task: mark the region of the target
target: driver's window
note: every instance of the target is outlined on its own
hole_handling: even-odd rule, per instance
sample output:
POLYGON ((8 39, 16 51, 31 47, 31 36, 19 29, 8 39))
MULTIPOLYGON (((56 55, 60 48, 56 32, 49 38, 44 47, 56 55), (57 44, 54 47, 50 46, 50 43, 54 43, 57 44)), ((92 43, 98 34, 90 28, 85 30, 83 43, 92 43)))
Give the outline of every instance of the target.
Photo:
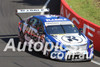
POLYGON ((44 31, 43 25, 41 21, 40 20, 38 25, 39 29, 42 29, 40 30, 44 31))
POLYGON ((27 21, 27 24, 30 25, 33 23, 34 19, 32 16, 31 19, 30 17, 27 21))
POLYGON ((34 18, 34 20, 32 24, 31 25, 31 26, 36 28, 38 21, 38 20, 34 18))
POLYGON ((38 23, 38 19, 31 17, 33 18, 29 18, 27 21, 27 24, 33 27, 34 28, 36 28, 38 23))

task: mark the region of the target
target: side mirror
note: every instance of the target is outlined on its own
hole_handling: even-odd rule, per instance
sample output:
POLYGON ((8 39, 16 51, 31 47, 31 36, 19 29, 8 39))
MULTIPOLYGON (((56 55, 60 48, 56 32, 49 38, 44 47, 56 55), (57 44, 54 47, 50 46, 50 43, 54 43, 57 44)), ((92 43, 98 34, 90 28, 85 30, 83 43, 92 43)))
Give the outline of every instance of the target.
POLYGON ((79 33, 83 32, 83 28, 80 28, 79 31, 79 33))

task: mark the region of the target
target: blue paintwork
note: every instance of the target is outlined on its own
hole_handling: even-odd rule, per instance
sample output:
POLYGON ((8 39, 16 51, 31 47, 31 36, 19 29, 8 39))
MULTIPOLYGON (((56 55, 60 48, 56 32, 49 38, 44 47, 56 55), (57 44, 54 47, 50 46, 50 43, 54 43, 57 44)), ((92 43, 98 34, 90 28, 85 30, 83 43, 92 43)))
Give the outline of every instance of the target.
MULTIPOLYGON (((63 21, 70 21, 70 20, 64 17, 60 16, 52 16, 51 14, 51 17, 47 17, 43 15, 35 15, 37 16, 32 16, 38 18, 40 20, 44 23, 47 22, 46 19, 51 19, 49 20, 55 19, 64 19, 62 20, 54 20, 51 22, 63 21), (59 17, 60 18, 58 18, 58 17, 59 17), (64 20, 65 19, 67 20, 64 20)), ((49 22, 51 21, 47 21, 49 22)))

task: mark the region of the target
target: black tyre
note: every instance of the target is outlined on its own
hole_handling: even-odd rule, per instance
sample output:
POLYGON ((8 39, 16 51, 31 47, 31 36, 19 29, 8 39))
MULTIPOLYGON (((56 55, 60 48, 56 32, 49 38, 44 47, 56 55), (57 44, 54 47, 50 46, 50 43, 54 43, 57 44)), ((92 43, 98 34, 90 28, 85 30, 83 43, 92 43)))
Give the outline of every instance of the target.
POLYGON ((21 32, 23 31, 19 32, 19 40, 20 40, 23 45, 25 41, 25 40, 23 32, 21 32))

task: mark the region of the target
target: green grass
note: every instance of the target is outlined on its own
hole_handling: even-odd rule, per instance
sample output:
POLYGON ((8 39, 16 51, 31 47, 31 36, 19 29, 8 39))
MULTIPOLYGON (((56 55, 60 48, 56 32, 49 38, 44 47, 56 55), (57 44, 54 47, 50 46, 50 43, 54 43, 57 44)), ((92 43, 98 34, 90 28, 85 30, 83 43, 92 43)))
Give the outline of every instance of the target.
POLYGON ((96 24, 100 26, 100 0, 66 0, 66 1, 69 5, 69 7, 70 5, 72 9, 80 16, 96 24))

